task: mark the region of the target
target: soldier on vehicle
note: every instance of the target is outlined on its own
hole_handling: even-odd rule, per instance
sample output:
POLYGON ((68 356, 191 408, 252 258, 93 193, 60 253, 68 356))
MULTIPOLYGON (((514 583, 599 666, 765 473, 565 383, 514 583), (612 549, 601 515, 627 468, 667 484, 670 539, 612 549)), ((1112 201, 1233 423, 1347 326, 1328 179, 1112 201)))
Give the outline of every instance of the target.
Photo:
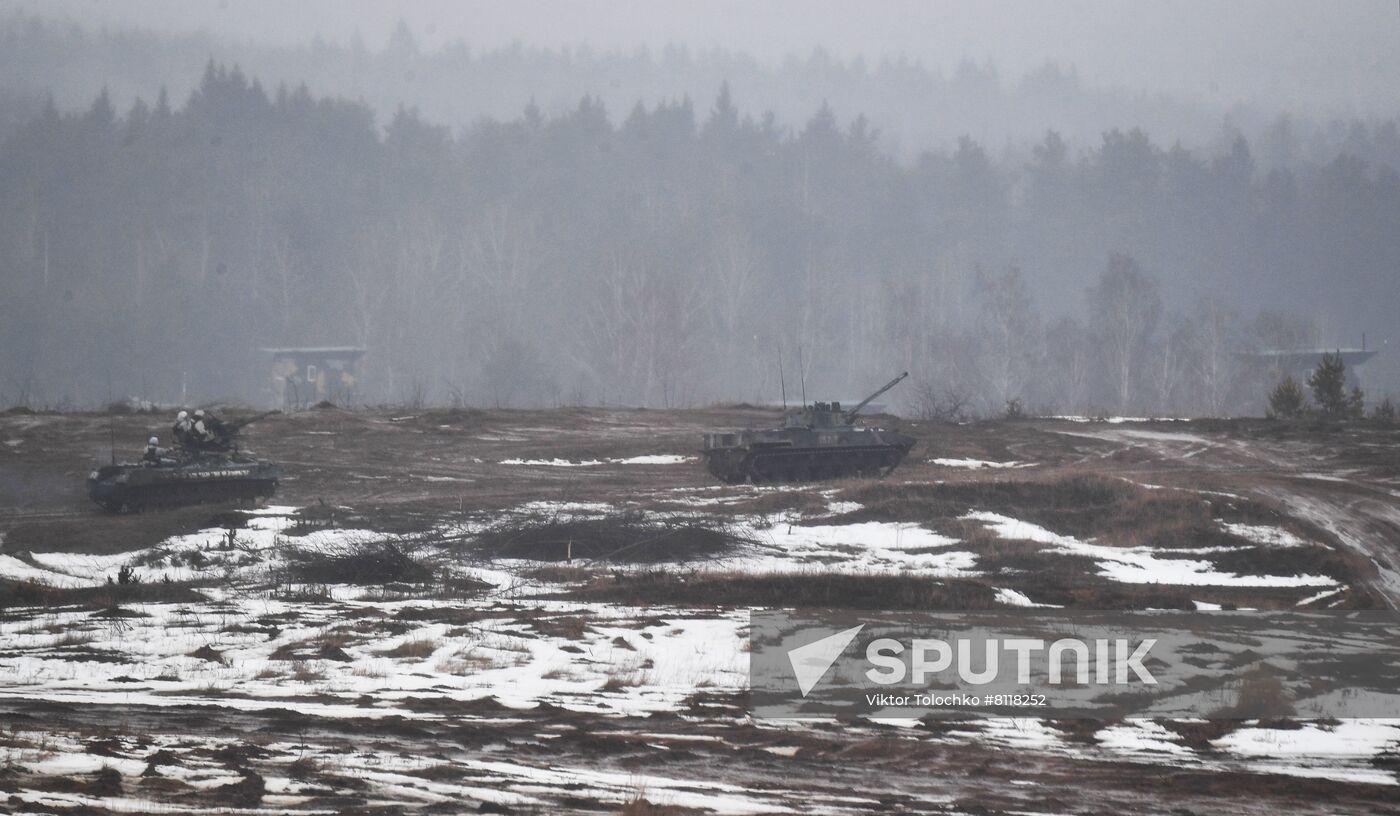
POLYGON ((210 412, 206 412, 204 420, 206 430, 212 441, 221 444, 228 442, 233 430, 226 422, 210 412))
POLYGON ((209 412, 200 409, 195 412, 193 430, 198 448, 209 451, 220 451, 229 449, 235 428, 209 412))
POLYGON ((163 452, 159 446, 159 442, 158 437, 153 436, 148 439, 148 445, 144 452, 142 459, 143 463, 149 466, 157 466, 161 464, 163 452))
POLYGON ((212 434, 209 430, 208 423, 206 419, 206 412, 202 409, 198 409, 194 412, 192 431, 197 444, 203 445, 213 440, 212 434))
POLYGON ((177 418, 172 430, 176 444, 183 448, 194 449, 196 440, 194 429, 194 422, 190 417, 187 411, 178 412, 177 418))

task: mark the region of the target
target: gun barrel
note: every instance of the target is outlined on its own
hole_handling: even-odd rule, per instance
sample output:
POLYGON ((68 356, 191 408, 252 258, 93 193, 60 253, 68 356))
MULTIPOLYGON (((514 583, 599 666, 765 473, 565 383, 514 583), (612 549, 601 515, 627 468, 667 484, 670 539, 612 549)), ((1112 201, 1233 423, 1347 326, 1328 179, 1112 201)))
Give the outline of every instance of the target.
POLYGON ((239 430, 248 425, 275 414, 281 413, 281 411, 275 409, 261 413, 242 421, 234 423, 227 423, 228 427, 235 431, 239 430))
POLYGON ((845 419, 846 424, 853 424, 859 412, 872 401, 896 385, 908 376, 908 372, 906 370, 890 381, 882 387, 870 395, 853 408, 846 412, 845 419))

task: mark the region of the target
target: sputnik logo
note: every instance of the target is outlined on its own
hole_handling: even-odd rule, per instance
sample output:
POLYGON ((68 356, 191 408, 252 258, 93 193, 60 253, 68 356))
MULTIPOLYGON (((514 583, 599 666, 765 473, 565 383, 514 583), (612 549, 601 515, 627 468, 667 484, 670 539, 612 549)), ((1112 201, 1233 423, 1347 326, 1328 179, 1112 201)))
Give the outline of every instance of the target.
POLYGON ((797 680, 801 696, 805 698, 830 669, 835 662, 864 627, 865 623, 825 637, 808 644, 789 650, 788 656, 794 675, 797 680))

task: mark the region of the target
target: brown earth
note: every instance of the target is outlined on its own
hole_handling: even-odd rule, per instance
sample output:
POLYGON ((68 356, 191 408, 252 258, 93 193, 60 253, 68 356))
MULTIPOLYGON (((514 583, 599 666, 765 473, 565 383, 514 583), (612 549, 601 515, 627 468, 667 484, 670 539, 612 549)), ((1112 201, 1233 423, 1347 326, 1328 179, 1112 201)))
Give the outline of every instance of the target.
MULTIPOLYGON (((431 720, 322 718, 284 709, 246 711, 210 706, 152 707, 0 700, 0 748, 56 732, 90 741, 117 756, 146 759, 145 737, 186 738, 201 761, 220 762, 244 780, 225 791, 197 790, 156 769, 123 792, 147 795, 172 812, 214 812, 225 806, 272 807, 260 781, 277 774, 315 780, 325 793, 304 806, 324 811, 392 813, 474 812, 478 801, 450 811, 367 789, 365 782, 336 772, 336 757, 358 752, 434 758, 431 773, 458 782, 472 780, 475 762, 499 759, 606 773, 645 772, 686 779, 698 790, 725 785, 767 793, 774 805, 801 812, 817 799, 842 812, 1251 814, 1398 813, 1393 786, 1276 776, 1239 769, 1125 762, 1088 744, 1082 753, 943 742, 943 724, 914 730, 865 725, 784 730, 761 727, 745 716, 743 699, 700 695, 681 713, 622 719, 543 706, 524 712, 492 702, 423 701, 437 717, 431 720), (275 742, 300 744, 296 753, 279 754, 262 748, 275 742), (211 754, 203 742, 229 745, 211 754)), ((1111 424, 1045 420, 948 426, 883 419, 920 439, 907 463, 882 482, 846 481, 832 484, 870 516, 946 524, 967 506, 1002 508, 1066 534, 1121 536, 1126 543, 1177 547, 1208 539, 1218 519, 1282 527, 1325 544, 1382 604, 1400 605, 1400 429, 1367 423, 1329 427, 1248 420, 1111 424), (933 458, 1028 462, 1033 467, 972 470, 934 465, 933 458)), ((284 467, 277 504, 337 506, 384 529, 413 529, 452 515, 485 516, 532 501, 629 502, 665 509, 667 495, 685 496, 717 485, 700 464, 543 467, 501 464, 506 459, 609 460, 649 454, 694 454, 703 430, 770 424, 777 413, 749 407, 684 411, 569 409, 546 411, 315 411, 267 418, 246 433, 252 450, 284 467)), ((150 434, 166 435, 165 422, 148 415, 38 414, 0 417, 0 550, 118 552, 151 546, 169 535, 209 526, 219 508, 130 516, 107 516, 86 502, 83 481, 89 468, 108 455, 109 438, 132 459, 150 434)), ((0 765, 0 790, 96 791, 110 779, 39 780, 25 767, 0 765)), ((818 501, 814 490, 743 498, 741 512, 768 512, 818 501)), ((1070 559, 1036 579, 1071 603, 1085 591, 1070 559)), ((576 797, 562 786, 551 792, 557 812, 620 812, 621 804, 576 797)), ((991 557, 1025 567, 1033 556, 1015 545, 981 541, 991 557)), ((104 809, 49 801, 43 812, 106 813, 104 809)), ((626 812, 688 812, 662 803, 649 809, 642 791, 626 812)), ((34 805, 0 796, 0 813, 34 810, 34 805)), ((947 534, 985 535, 962 527, 947 534)))
MULTIPOLYGON (((256 454, 283 466, 277 504, 347 506, 382 529, 411 528, 455 514, 486 514, 532 501, 611 502, 640 501, 663 508, 668 490, 679 496, 718 484, 697 461, 679 465, 614 464, 606 461, 650 454, 695 455, 704 430, 767 425, 777 421, 776 411, 744 407, 691 410, 619 409, 354 411, 331 408, 269 417, 248 429, 246 442, 256 454), (585 468, 501 464, 509 459, 604 461, 585 468)), ((1153 488, 1173 488, 1228 520, 1284 526, 1353 553, 1375 573, 1366 580, 1386 605, 1400 607, 1400 426, 1360 423, 1337 425, 1244 420, 1120 423, 1044 420, 949 425, 881 419, 920 440, 906 462, 882 483, 846 480, 833 484, 864 504, 871 490, 898 492, 903 485, 962 484, 975 493, 983 483, 1071 483, 1075 478, 1119 479, 1153 488), (1030 463, 1034 467, 970 470, 932 464, 938 458, 1030 463)), ((148 546, 169 535, 207 525, 210 508, 122 517, 103 515, 85 499, 85 474, 108 456, 114 439, 119 457, 136 458, 147 436, 167 433, 164 418, 146 414, 0 414, 0 529, 9 550, 120 551, 148 546)), ((1115 508, 1120 543, 1162 545, 1172 535, 1200 542, 1206 532, 1190 525, 1165 501, 1155 500, 1154 510, 1174 515, 1165 526, 1143 516, 1139 504, 1120 502, 1115 508)), ((1073 535, 1115 523, 1094 511, 1075 520, 1073 509, 1051 517, 1051 529, 1073 535)), ((807 492, 762 501, 800 502, 807 492)))

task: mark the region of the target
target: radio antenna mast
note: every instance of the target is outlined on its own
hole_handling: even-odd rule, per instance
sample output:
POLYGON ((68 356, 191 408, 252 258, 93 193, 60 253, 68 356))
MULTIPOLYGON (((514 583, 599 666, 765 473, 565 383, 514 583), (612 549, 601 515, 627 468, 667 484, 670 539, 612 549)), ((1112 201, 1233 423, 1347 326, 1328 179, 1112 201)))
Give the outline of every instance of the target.
POLYGON ((805 390, 805 366, 803 354, 803 348, 799 344, 799 369, 801 388, 802 405, 805 411, 807 405, 805 390))
POLYGON ((785 412, 787 408, 785 385, 785 380, 782 357, 781 345, 779 345, 777 351, 780 379, 780 386, 782 398, 782 404, 785 412))
POLYGON ((116 465, 115 452, 115 435, 114 418, 112 410, 113 405, 111 373, 109 369, 108 374, 108 403, 106 407, 109 435, 109 457, 111 465, 116 465))

